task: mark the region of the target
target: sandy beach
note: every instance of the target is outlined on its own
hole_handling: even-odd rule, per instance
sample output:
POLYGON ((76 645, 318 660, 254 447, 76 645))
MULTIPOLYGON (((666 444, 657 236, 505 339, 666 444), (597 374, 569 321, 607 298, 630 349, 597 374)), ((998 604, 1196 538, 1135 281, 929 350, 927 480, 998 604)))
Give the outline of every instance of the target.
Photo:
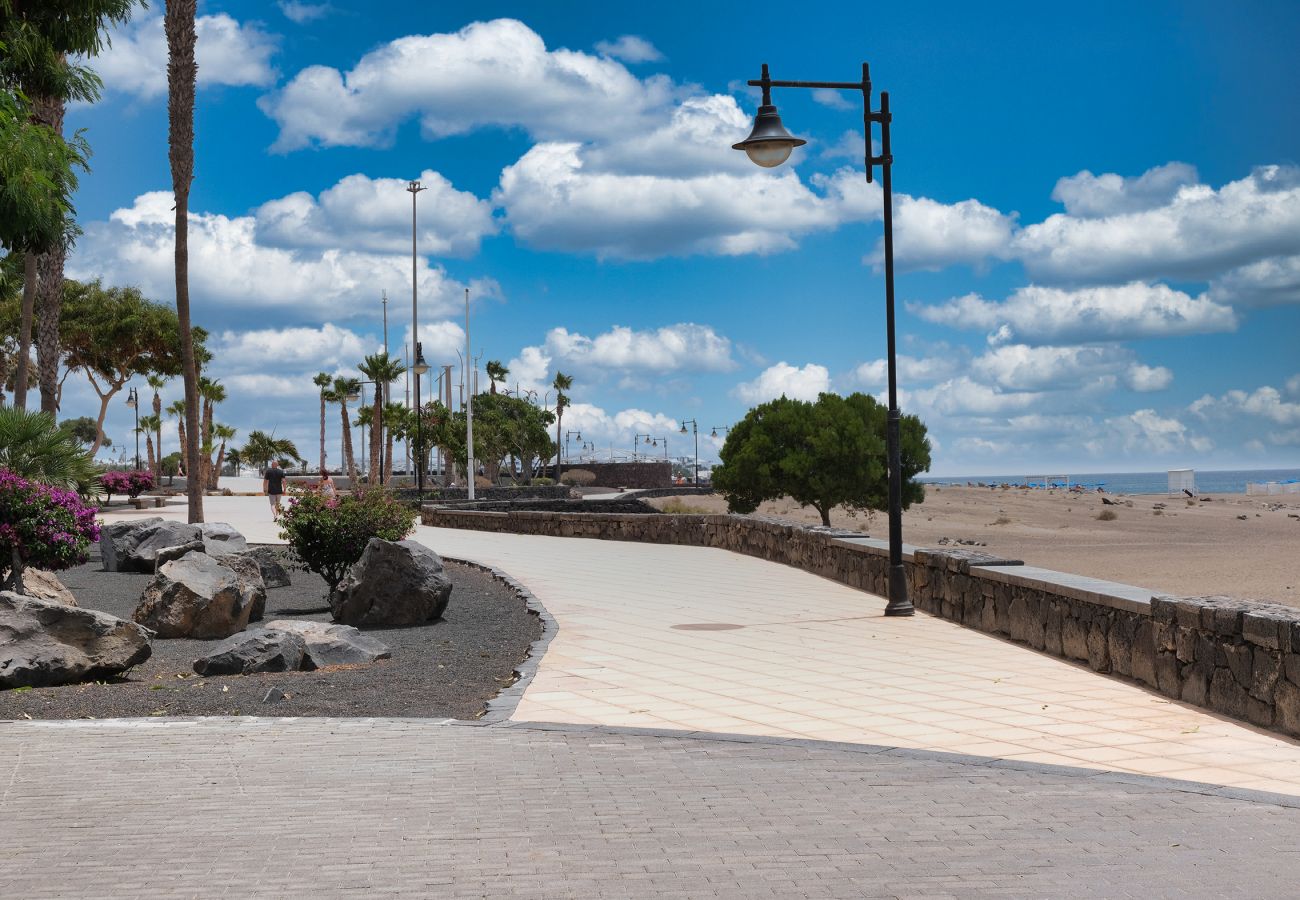
MULTIPOLYGON (((982 542, 989 552, 1023 560, 1026 564, 1140 586, 1159 592, 1185 596, 1222 595, 1300 605, 1300 496, 1212 495, 1206 500, 1150 495, 1077 494, 1066 491, 936 486, 930 485, 925 500, 904 513, 904 542, 925 547, 941 546, 942 540, 982 542), (1104 510, 1114 513, 1114 519, 1098 519, 1104 510)), ((838 508, 832 515, 832 525, 886 538, 888 525, 884 513, 853 517, 838 508)), ((802 508, 789 499, 764 503, 755 514, 817 525, 821 521, 813 508, 802 508)), ((676 502, 711 512, 726 512, 726 502, 717 495, 678 498, 676 502)), ((674 500, 659 499, 650 502, 661 507, 674 500)))

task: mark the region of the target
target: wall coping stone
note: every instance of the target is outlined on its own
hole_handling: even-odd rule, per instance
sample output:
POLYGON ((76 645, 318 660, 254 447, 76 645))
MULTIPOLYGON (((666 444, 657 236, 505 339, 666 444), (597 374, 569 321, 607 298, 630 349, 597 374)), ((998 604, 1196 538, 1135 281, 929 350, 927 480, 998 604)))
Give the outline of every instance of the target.
POLYGON ((1073 599, 1145 615, 1151 615, 1151 598, 1156 595, 1151 590, 1126 584, 1030 566, 1017 565, 1013 566, 982 566, 971 572, 972 576, 1010 585, 1046 591, 1073 599))

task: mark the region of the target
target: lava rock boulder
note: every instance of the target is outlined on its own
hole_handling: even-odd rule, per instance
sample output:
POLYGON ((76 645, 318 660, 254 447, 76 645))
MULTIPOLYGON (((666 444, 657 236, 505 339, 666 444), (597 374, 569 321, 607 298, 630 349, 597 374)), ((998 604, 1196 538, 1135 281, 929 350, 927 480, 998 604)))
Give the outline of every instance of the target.
POLYGON ((156 632, 160 637, 205 639, 224 638, 247 628, 256 600, 254 588, 231 569, 207 554, 193 552, 163 565, 154 579, 146 588, 133 616, 134 620, 156 632))
POLYGON ((363 628, 419 625, 440 618, 448 605, 452 587, 441 560, 434 551, 417 542, 406 540, 394 542, 371 537, 358 563, 354 564, 330 598, 331 612, 336 622, 363 628))
POLYGON ((148 631, 137 624, 103 613, 8 592, 0 592, 0 688, 44 687, 113 677, 149 658, 152 650, 148 631))

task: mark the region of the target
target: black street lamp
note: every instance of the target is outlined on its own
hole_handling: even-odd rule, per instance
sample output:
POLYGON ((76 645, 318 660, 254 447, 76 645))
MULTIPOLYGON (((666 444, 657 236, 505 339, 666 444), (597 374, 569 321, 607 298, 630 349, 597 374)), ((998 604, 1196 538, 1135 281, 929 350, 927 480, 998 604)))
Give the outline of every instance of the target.
POLYGON ((571 431, 565 430, 565 441, 564 456, 566 463, 569 458, 569 440, 571 435, 576 437, 577 439, 582 440, 580 431, 571 431))
POLYGON ((136 387, 131 387, 126 402, 127 407, 133 409, 135 417, 135 469, 138 471, 141 467, 140 463, 139 444, 139 433, 138 393, 136 387))
POLYGON ((690 420, 683 420, 680 433, 684 435, 687 433, 686 424, 690 423, 694 440, 695 449, 694 456, 694 483, 697 488, 699 485, 699 463, 698 440, 698 427, 697 422, 694 418, 690 420))
POLYGON ((417 205, 418 193, 427 189, 417 180, 408 181, 406 189, 412 196, 412 228, 411 232, 412 244, 412 327, 411 340, 415 342, 416 352, 416 363, 411 367, 414 374, 413 385, 413 406, 417 414, 417 435, 416 450, 419 472, 417 479, 418 502, 422 502, 423 484, 423 459, 421 455, 420 432, 420 376, 428 372, 428 367, 423 360, 418 339, 418 280, 417 257, 417 205))
POLYGON ((712 426, 711 431, 711 436, 717 438, 719 430, 721 430, 725 434, 729 433, 731 427, 727 426, 712 426))
POLYGON ((771 100, 771 87, 782 87, 860 91, 863 96, 865 132, 864 162, 867 183, 872 183, 874 165, 881 165, 882 179, 888 374, 888 396, 887 443, 889 490, 889 552, 888 601, 885 614, 891 616, 912 616, 915 610, 908 596, 906 577, 902 562, 900 420, 897 398, 895 339, 893 236, 890 126, 891 118, 888 92, 881 92, 879 111, 871 110, 871 84, 868 64, 863 62, 861 82, 774 81, 770 79, 768 65, 763 63, 761 79, 746 82, 762 88, 762 104, 757 113, 753 130, 745 140, 733 145, 733 149, 743 150, 758 165, 769 168, 779 165, 788 158, 793 148, 806 142, 787 133, 771 100), (881 127, 881 156, 874 156, 871 151, 871 123, 879 123, 881 127))
POLYGON ((416 433, 415 450, 417 477, 417 496, 419 503, 423 500, 424 464, 422 434, 422 410, 419 404, 419 396, 418 392, 419 376, 426 374, 430 370, 422 352, 422 342, 416 341, 415 346, 416 350, 414 362, 411 367, 411 371, 416 375, 416 404, 415 408, 416 418, 416 433))
POLYGON ((644 443, 649 443, 652 437, 648 434, 636 434, 634 437, 634 443, 633 462, 636 462, 638 457, 638 447, 644 438, 644 443))

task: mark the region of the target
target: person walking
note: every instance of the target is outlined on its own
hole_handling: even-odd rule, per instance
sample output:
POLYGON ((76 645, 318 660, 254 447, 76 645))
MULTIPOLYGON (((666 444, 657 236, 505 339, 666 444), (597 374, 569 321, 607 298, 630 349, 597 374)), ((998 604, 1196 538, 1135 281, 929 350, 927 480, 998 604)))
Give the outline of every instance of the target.
POLYGON ((273 510, 273 516, 278 515, 281 508, 281 500, 284 490, 285 472, 279 468, 278 461, 272 459, 264 475, 262 487, 263 492, 267 494, 273 510))

